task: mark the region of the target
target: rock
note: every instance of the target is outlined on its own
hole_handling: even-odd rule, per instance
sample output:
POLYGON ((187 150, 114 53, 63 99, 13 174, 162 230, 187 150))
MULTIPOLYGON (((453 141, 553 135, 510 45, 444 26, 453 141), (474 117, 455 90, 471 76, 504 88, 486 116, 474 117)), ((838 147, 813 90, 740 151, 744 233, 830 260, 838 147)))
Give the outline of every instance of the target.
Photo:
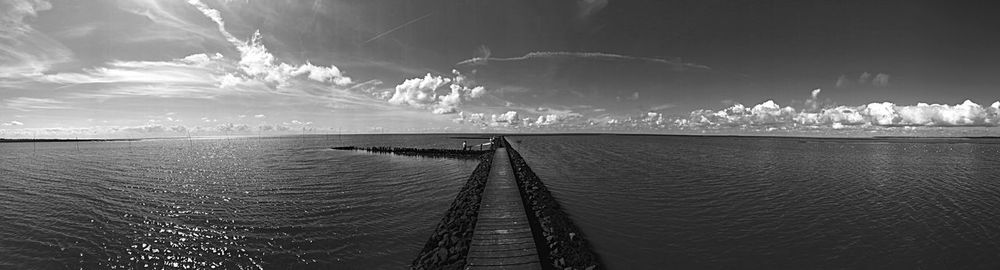
POLYGON ((574 237, 577 235, 574 233, 569 233, 569 236, 570 240, 574 240, 574 237))
POLYGON ((584 270, 592 270, 596 269, 596 265, 593 265, 588 267, 584 270))
POLYGON ((438 259, 438 261, 443 262, 447 259, 449 254, 448 253, 447 249, 442 248, 437 251, 436 256, 438 259))

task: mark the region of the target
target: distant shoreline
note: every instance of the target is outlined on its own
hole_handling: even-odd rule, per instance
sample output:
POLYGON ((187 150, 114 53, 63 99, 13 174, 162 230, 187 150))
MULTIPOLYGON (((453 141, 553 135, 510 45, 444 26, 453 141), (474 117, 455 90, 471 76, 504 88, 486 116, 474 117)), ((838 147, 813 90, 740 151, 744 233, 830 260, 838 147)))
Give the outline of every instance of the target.
POLYGON ((140 141, 143 139, 10 139, 0 138, 0 143, 14 143, 37 142, 105 142, 128 141, 140 141))

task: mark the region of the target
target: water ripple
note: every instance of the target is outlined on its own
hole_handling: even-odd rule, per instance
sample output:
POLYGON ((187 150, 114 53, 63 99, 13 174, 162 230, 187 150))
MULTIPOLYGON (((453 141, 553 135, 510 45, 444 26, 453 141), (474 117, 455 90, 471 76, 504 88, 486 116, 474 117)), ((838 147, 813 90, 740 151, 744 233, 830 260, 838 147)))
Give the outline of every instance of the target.
POLYGON ((62 143, 37 144, 37 151, 29 144, 0 144, 5 157, 0 160, 0 251, 0 268, 69 268, 126 269, 157 268, 188 269, 263 269, 272 268, 399 269, 409 263, 477 163, 468 161, 363 154, 325 150, 336 142, 421 147, 449 142, 450 147, 461 144, 444 136, 345 136, 339 141, 327 136, 276 138, 251 138, 93 143, 72 144, 62 143))

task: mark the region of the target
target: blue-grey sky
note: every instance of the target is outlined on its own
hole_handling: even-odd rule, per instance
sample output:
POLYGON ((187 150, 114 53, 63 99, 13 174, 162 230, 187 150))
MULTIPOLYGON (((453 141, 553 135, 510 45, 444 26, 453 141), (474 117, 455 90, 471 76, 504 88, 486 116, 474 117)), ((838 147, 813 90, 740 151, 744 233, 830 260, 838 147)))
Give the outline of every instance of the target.
POLYGON ((614 131, 664 133, 761 133, 830 135, 935 133, 940 134, 995 133, 992 127, 1000 124, 1000 75, 1000 19, 990 13, 989 2, 899 1, 750 1, 528 0, 341 1, 167 0, 0 0, 0 137, 110 137, 323 132, 493 132, 614 131))

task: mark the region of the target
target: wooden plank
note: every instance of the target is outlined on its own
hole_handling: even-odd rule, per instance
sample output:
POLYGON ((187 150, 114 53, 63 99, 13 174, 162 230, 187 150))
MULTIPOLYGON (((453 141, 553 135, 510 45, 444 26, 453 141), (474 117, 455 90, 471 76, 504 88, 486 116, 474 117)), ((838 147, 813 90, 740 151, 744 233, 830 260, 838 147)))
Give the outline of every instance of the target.
POLYGON ((467 260, 466 269, 541 269, 538 256, 533 237, 510 164, 506 149, 500 148, 495 151, 493 162, 483 195, 475 229, 467 260))

